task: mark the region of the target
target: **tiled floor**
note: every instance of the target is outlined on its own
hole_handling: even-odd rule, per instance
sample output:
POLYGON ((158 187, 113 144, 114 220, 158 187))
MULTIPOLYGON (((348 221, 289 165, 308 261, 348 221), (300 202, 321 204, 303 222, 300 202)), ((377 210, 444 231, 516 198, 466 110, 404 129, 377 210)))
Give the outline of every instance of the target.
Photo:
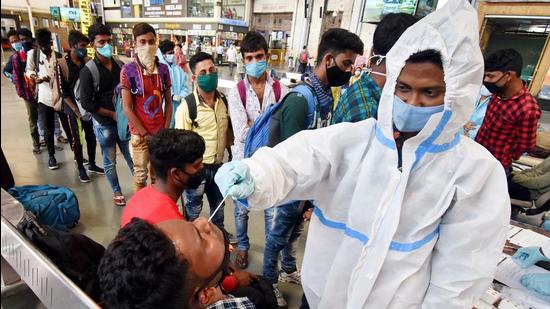
MULTIPOLYGON (((118 230, 122 208, 113 206, 111 190, 105 176, 90 175, 92 183, 81 183, 78 178, 77 170, 73 159, 73 155, 68 144, 61 144, 63 151, 57 152, 56 157, 61 168, 52 171, 47 168, 47 161, 48 157, 45 151, 38 155, 32 154, 32 146, 26 118, 26 112, 24 103, 16 94, 12 84, 2 75, 1 82, 1 146, 10 165, 17 185, 38 184, 51 184, 67 186, 75 192, 79 200, 81 215, 80 221, 74 231, 82 233, 106 246, 112 239, 118 230)), ((261 273, 264 245, 264 227, 263 212, 254 212, 250 214, 249 234, 251 245, 249 271, 256 273, 261 273)), ((120 153, 117 157, 117 167, 119 178, 124 193, 129 199, 132 193, 131 175, 120 153)), ((2 308, 34 308, 32 293, 26 293, 3 301, 2 308)), ((281 284, 281 288, 289 301, 290 308, 298 308, 302 290, 294 285, 281 284)), ((234 234, 233 204, 229 202, 225 209, 226 228, 234 234)), ((299 241, 299 262, 301 262, 305 240, 305 234, 299 241)), ((99 166, 103 166, 99 145, 96 150, 99 166)), ((209 208, 205 198, 205 206, 202 215, 207 217, 209 208)), ((228 77, 228 68, 223 67, 221 77, 228 77)))

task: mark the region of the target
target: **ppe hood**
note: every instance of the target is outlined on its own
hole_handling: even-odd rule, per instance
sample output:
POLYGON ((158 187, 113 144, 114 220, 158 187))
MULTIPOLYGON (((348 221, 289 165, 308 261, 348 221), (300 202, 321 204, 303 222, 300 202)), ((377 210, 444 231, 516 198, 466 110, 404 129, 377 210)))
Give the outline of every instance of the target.
POLYGON ((407 141, 419 145, 428 141, 430 145, 439 145, 456 142, 460 139, 460 130, 472 114, 475 102, 481 87, 484 67, 482 54, 479 45, 477 13, 474 8, 465 0, 449 0, 443 7, 422 19, 406 30, 387 55, 386 61, 387 79, 380 101, 378 125, 385 137, 393 139, 392 115, 394 92, 396 85, 396 81, 407 59, 413 54, 420 51, 431 49, 439 51, 442 57, 446 90, 444 101, 444 112, 432 115, 422 131, 416 136, 407 141))

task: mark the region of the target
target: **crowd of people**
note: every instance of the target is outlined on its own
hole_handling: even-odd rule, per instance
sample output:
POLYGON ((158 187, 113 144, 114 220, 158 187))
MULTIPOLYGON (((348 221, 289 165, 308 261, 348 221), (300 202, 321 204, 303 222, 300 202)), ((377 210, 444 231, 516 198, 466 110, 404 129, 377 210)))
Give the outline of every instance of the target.
POLYGON ((535 172, 514 174, 511 162, 536 149, 540 108, 521 77, 522 56, 513 49, 500 50, 483 58, 478 42, 477 13, 467 2, 455 0, 421 20, 405 13, 387 14, 377 26, 369 54, 357 34, 338 28, 327 30, 321 37, 313 68, 307 65, 312 57, 305 46, 298 59, 303 82, 290 89, 270 76, 268 44, 260 33, 248 32, 238 47, 233 46, 226 52, 232 75, 236 64, 239 81, 226 95, 218 89, 219 63, 210 53, 198 52, 181 66, 178 46, 169 40, 158 42, 155 28, 144 22, 134 26, 135 57, 125 64, 113 55, 110 28, 102 24, 92 25, 87 36, 73 29, 69 35, 70 51, 64 56, 53 51, 50 30, 38 29, 35 40, 27 29, 8 32, 13 49, 11 78, 27 109, 33 152, 40 153, 41 138, 47 147, 50 170, 59 168, 55 155, 55 120, 59 117, 73 151, 80 181, 90 182, 89 173, 105 174, 113 192, 113 204, 124 207, 118 233, 107 249, 98 271, 105 308, 276 308, 288 305, 278 287, 279 281, 303 286, 302 308, 397 308, 421 306, 433 308, 470 308, 491 282, 507 234, 511 208, 507 185, 524 199, 535 199, 550 189, 548 157, 535 172), (264 210, 265 244, 261 277, 245 271, 249 263, 248 211, 264 210), (117 175, 117 146, 133 176, 133 196, 127 202, 117 175), (224 220, 226 198, 234 199, 235 235, 227 232, 224 220), (306 221, 310 221, 302 270, 298 268, 296 249, 306 221), (252 136, 265 134, 265 147, 249 150, 252 136), (524 177, 545 177, 537 188, 522 186, 524 177), (200 217, 205 194, 209 203, 210 221, 200 217), (95 150, 99 141, 104 167, 96 165, 95 150), (269 128, 261 132, 260 121, 269 119, 269 128), (95 50, 92 59, 86 53, 88 46, 95 50), (82 154, 85 140, 88 160, 82 154), (177 205, 182 198, 183 212, 177 205))

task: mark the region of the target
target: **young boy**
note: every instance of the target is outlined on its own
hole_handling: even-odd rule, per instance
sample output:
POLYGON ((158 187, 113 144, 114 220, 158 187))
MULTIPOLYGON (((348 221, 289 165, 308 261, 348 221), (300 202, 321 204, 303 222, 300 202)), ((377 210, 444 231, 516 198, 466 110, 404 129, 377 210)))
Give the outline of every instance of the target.
POLYGON ((136 58, 122 68, 120 78, 121 82, 123 107, 129 122, 131 137, 131 153, 134 165, 133 187, 136 192, 147 185, 148 171, 153 184, 155 180, 154 173, 150 166, 150 162, 147 136, 156 134, 160 129, 170 127, 172 108, 171 83, 169 70, 165 64, 159 63, 156 57, 157 52, 156 33, 153 27, 146 23, 137 23, 132 30, 136 46, 136 58), (163 98, 165 103, 163 110, 163 98))

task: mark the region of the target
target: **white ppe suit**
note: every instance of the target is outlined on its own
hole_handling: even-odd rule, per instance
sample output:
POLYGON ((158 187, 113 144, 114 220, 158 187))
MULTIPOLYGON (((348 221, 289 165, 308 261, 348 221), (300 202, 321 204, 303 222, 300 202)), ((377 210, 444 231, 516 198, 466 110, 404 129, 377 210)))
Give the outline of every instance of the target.
POLYGON ((470 308, 491 283, 506 237, 510 216, 510 207, 505 174, 501 165, 484 147, 461 135, 460 130, 471 114, 482 82, 483 60, 479 46, 477 13, 465 0, 450 0, 446 5, 410 27, 386 56, 387 81, 381 98, 378 121, 371 119, 356 123, 344 123, 322 129, 300 132, 274 148, 261 148, 252 158, 244 160, 254 180, 254 193, 247 198, 252 209, 262 209, 291 200, 313 200, 316 206, 308 234, 302 270, 302 284, 311 308, 470 308), (446 87, 444 111, 433 115, 420 133, 405 142, 402 149, 402 172, 398 168, 398 154, 393 136, 392 105, 397 78, 409 55, 427 49, 437 49, 442 56, 446 87))

